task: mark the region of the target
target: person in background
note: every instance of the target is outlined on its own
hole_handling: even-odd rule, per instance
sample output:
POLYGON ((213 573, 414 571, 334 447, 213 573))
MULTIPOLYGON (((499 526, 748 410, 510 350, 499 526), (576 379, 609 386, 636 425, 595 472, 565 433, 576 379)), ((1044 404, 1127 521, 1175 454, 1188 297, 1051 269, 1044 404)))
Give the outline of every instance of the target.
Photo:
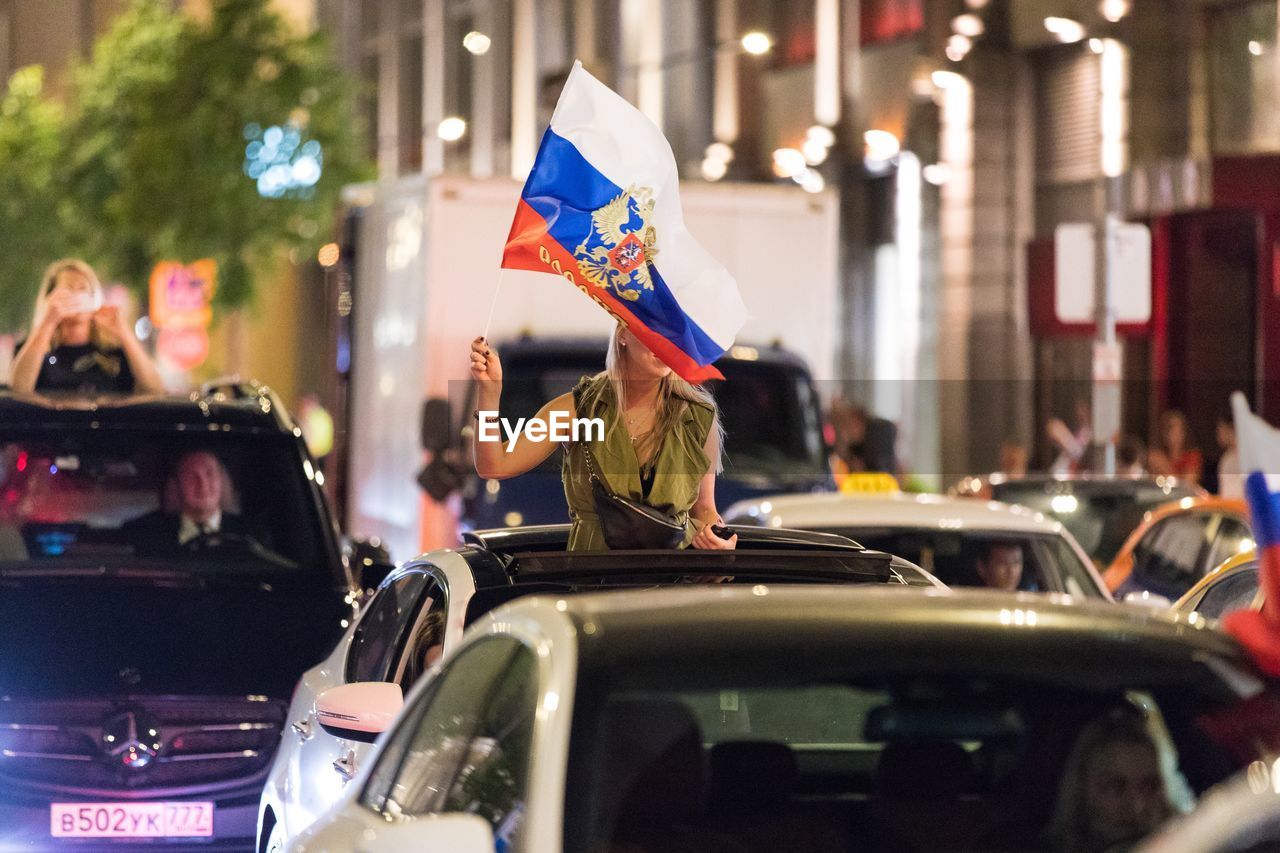
POLYGON ((897 426, 891 421, 872 415, 861 404, 839 397, 833 401, 831 409, 831 422, 835 432, 835 472, 837 476, 849 473, 868 472, 884 472, 897 477, 899 473, 896 455, 897 426))
POLYGON ((986 545, 984 551, 975 561, 975 570, 978 577, 985 586, 991 589, 1007 592, 1017 591, 1021 585, 1024 568, 1022 548, 1016 543, 993 541, 986 545))
POLYGON ((1169 410, 1160 417, 1158 444, 1148 453, 1148 466, 1152 474, 1159 476, 1174 476, 1192 485, 1199 485, 1203 472, 1203 460, 1200 451, 1187 445, 1187 420, 1179 410, 1169 410))
POLYGON ((1160 744, 1136 708, 1116 708, 1084 726, 1066 763, 1048 833, 1049 848, 1056 853, 1121 853, 1132 848, 1177 811, 1171 796, 1171 786, 1162 763, 1160 744))
POLYGON ((1237 438, 1229 407, 1219 413, 1216 425, 1216 439, 1221 452, 1216 468, 1216 491, 1222 498, 1244 499, 1244 477, 1241 471, 1237 447, 1237 438))
POLYGON ((175 464, 172 476, 165 481, 161 508, 129 521, 120 527, 124 539, 133 544, 138 554, 148 556, 165 555, 194 540, 220 533, 251 537, 265 546, 263 533, 256 534, 242 517, 232 512, 234 492, 230 476, 220 460, 210 451, 193 451, 182 454, 175 464))
POLYGON ((1143 442, 1136 436, 1130 434, 1123 437, 1117 446, 1117 476, 1137 478, 1145 476, 1147 472, 1145 464, 1146 452, 1143 442))
POLYGON ((1023 442, 1013 439, 1007 439, 1000 445, 999 458, 999 472, 1008 480, 1024 479, 1028 472, 1028 451, 1026 446, 1023 442))
POLYGON ((1085 456, 1092 442, 1091 411, 1089 403, 1083 399, 1077 399, 1074 412, 1074 429, 1058 418, 1051 418, 1046 425, 1046 432, 1049 439, 1058 449, 1059 453, 1050 467, 1050 472, 1056 474, 1068 474, 1081 473, 1085 468, 1085 456))
POLYGON ((18 391, 98 393, 164 393, 165 386, 157 368, 115 306, 104 305, 103 289, 94 271, 87 263, 74 259, 62 259, 51 264, 44 274, 37 297, 31 334, 18 349, 11 366, 11 386, 18 391))

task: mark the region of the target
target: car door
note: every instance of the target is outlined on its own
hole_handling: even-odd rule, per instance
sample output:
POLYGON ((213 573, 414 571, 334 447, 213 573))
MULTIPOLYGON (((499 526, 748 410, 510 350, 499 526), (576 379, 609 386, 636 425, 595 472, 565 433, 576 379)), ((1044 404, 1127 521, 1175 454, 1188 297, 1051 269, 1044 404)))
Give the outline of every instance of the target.
MULTIPOLYGON (((339 684, 361 681, 386 681, 391 678, 422 607, 431 602, 431 591, 439 589, 425 568, 406 568, 388 577, 366 607, 352 636, 339 684)), ((354 775, 360 759, 370 745, 338 737, 327 732, 316 723, 314 703, 308 715, 309 732, 297 750, 297 771, 293 785, 297 808, 292 813, 301 815, 308 824, 325 811, 339 798, 347 781, 354 775)), ((291 833, 300 830, 301 825, 290 826, 291 833)))
POLYGON ((1109 598, 1105 585, 1084 552, 1073 546, 1065 534, 1060 536, 1048 536, 1033 538, 1031 550, 1035 560, 1041 567, 1045 578, 1044 589, 1065 592, 1074 596, 1109 598))
POLYGON ((1115 597, 1121 600, 1127 593, 1149 591, 1174 601, 1186 593, 1205 572, 1205 560, 1221 518, 1221 514, 1210 512, 1187 512, 1173 515, 1154 524, 1134 548, 1134 566, 1131 575, 1115 592, 1115 597))
POLYGON ((1253 605, 1259 589, 1259 577, 1256 563, 1250 566, 1229 574, 1221 579, 1211 583, 1195 606, 1193 611, 1206 618, 1219 619, 1227 614, 1237 610, 1246 609, 1253 605))
MULTIPOLYGON (((357 802, 392 823, 448 813, 478 814, 492 825, 498 851, 521 851, 521 829, 528 800, 534 728, 539 696, 537 656, 529 646, 513 637, 497 636, 478 640, 459 652, 416 697, 377 756, 357 802)), ((370 849, 377 849, 376 839, 370 839, 370 849)))
POLYGON ((1250 526, 1243 518, 1229 514, 1224 514, 1219 517, 1212 544, 1208 550, 1201 575, 1206 574, 1230 558, 1253 549, 1255 544, 1250 526))

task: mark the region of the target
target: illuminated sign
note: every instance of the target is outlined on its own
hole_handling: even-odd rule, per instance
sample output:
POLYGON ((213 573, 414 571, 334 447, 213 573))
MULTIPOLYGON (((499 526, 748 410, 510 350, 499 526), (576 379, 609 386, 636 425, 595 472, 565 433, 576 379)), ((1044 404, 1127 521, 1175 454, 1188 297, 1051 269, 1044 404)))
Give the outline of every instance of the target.
POLYGON ((209 354, 208 327, 212 319, 212 301, 216 288, 216 261, 205 259, 187 265, 171 261, 160 262, 153 271, 150 281, 151 322, 159 332, 157 340, 157 357, 175 369, 188 372, 203 363, 209 354))

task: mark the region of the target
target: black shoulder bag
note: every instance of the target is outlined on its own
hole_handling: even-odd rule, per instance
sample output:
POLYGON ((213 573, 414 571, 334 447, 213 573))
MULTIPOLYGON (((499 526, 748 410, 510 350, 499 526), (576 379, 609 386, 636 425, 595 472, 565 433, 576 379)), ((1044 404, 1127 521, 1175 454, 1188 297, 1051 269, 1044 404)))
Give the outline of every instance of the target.
POLYGON ((661 511, 638 501, 616 494, 607 487, 596 471, 593 453, 589 444, 583 441, 583 446, 597 514, 607 546, 613 550, 662 549, 677 549, 682 543, 686 533, 685 524, 661 511))

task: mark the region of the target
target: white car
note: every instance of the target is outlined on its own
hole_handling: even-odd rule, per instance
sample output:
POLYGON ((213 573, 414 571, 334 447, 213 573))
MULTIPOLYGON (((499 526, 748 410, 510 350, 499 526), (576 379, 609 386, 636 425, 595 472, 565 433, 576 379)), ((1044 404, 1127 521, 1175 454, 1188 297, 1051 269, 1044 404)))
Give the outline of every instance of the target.
POLYGON ((1232 853, 1273 851, 1280 848, 1280 769, 1274 762, 1256 761, 1247 771, 1211 791, 1191 813, 1171 820, 1157 833, 1137 849, 1136 853, 1232 853))
POLYGON ((649 552, 643 555, 566 553, 568 525, 548 525, 469 534, 466 547, 434 551, 407 563, 387 577, 326 660, 305 673, 295 689, 287 717, 291 730, 285 731, 260 799, 258 829, 259 850, 278 850, 330 808, 374 748, 373 741, 401 709, 403 693, 437 660, 451 655, 462 636, 464 626, 499 604, 531 593, 572 593, 584 588, 654 586, 709 576, 731 576, 739 583, 774 582, 866 583, 941 587, 938 581, 906 562, 889 555, 869 552, 844 538, 795 531, 747 529, 741 533, 738 552, 649 552), (722 571, 713 567, 730 563, 733 569, 722 571))
POLYGON ((1122 714, 1145 718, 1167 738, 1169 770, 1187 781, 1189 798, 1263 757, 1275 714, 1249 715, 1240 709, 1277 683, 1262 676, 1232 639, 1173 616, 1058 596, 856 586, 704 584, 690 587, 526 598, 495 610, 473 625, 456 653, 409 694, 404 710, 335 807, 290 845, 293 853, 508 853, 578 853, 607 850, 789 851, 1038 849, 1073 743, 1103 720, 1122 714))
POLYGON ((739 502, 723 513, 729 524, 801 529, 841 534, 871 549, 887 551, 921 566, 949 587, 982 585, 975 564, 992 545, 1013 544, 1022 551, 1023 569, 1019 590, 1063 592, 1082 597, 1110 599, 1105 583, 1080 546, 1062 523, 1030 509, 994 502, 927 494, 860 494, 823 493, 782 495, 739 502))
POLYGON ((412 640, 433 613, 443 615, 448 623, 443 639, 443 650, 448 653, 460 640, 467 602, 475 590, 473 574, 464 557, 453 551, 442 551, 411 561, 389 575, 326 659, 305 673, 295 688, 286 719, 288 723, 260 798, 258 826, 259 850, 282 851, 287 840, 312 823, 338 799, 368 751, 376 733, 349 732, 340 737, 326 730, 317 716, 317 698, 324 694, 342 704, 344 692, 358 694, 345 700, 381 708, 389 721, 402 704, 401 687, 374 695, 361 691, 364 682, 407 686, 414 681, 412 640))

